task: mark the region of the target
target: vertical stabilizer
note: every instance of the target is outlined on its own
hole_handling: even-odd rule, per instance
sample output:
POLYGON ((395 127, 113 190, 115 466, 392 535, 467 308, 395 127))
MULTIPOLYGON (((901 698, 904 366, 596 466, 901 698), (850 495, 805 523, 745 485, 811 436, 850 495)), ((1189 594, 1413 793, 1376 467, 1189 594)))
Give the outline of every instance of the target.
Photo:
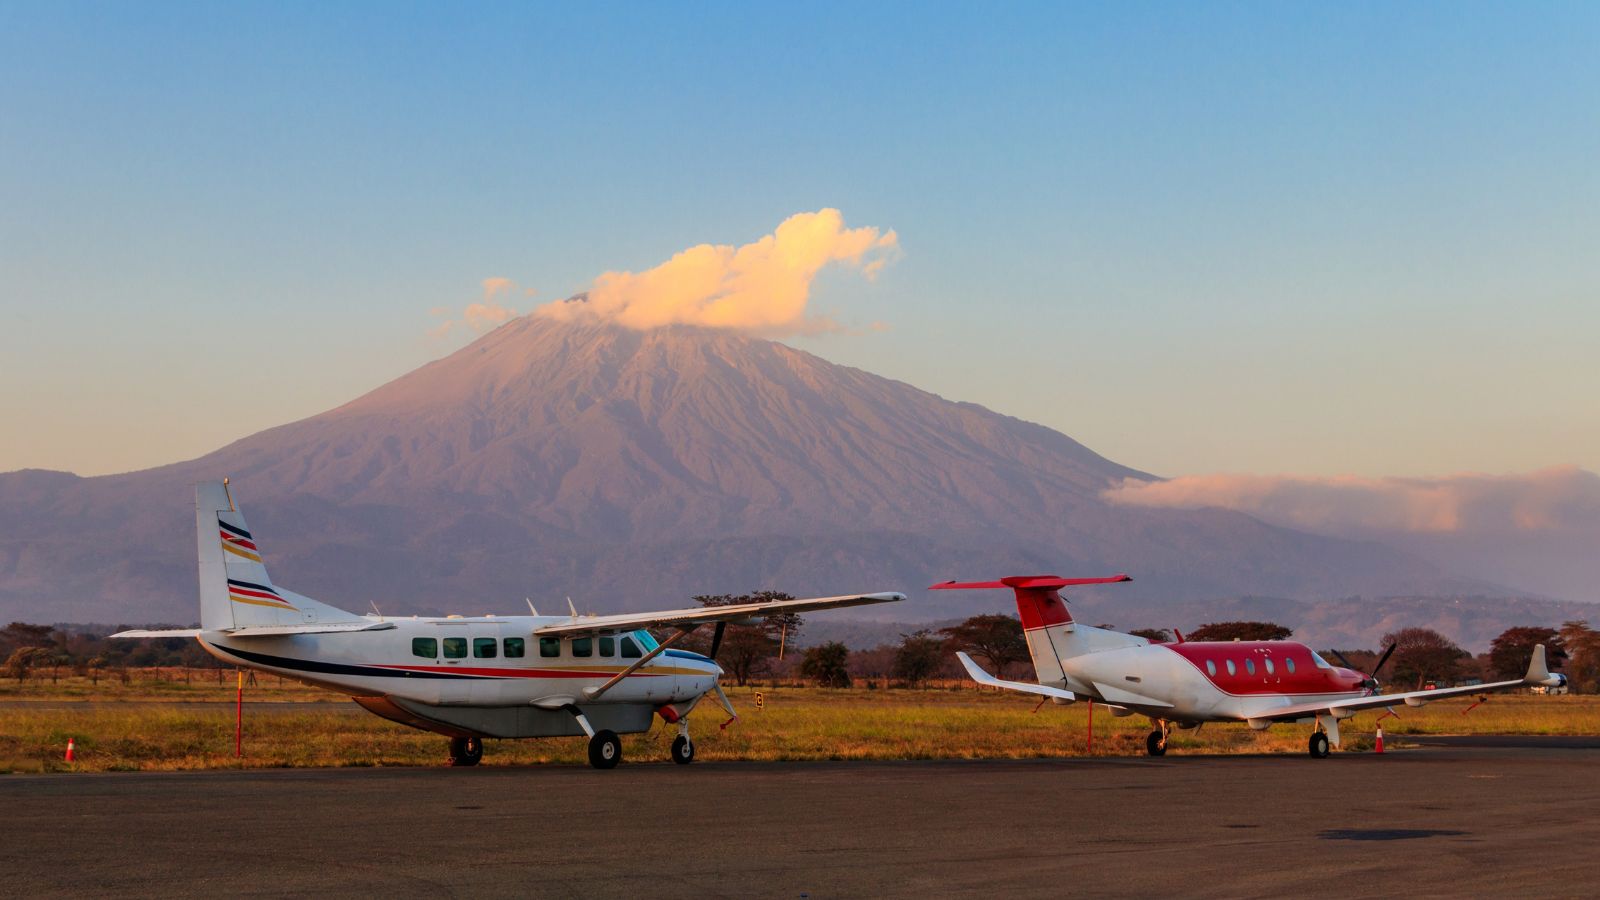
POLYGON ((1061 661, 1074 655, 1075 642, 1070 639, 1074 624, 1059 589, 1070 586, 1117 583, 1133 580, 1127 574, 1120 574, 1112 577, 1079 579, 1068 579, 1055 576, 1012 576, 995 581, 962 583, 950 582, 934 585, 929 589, 1011 589, 1014 593, 1024 634, 1034 666, 1038 682, 1043 685, 1063 684, 1067 678, 1061 661))
POLYGON ((210 631, 267 625, 288 625, 306 622, 306 618, 293 599, 273 586, 254 538, 242 514, 233 502, 226 482, 211 482, 196 485, 196 525, 202 630, 210 631))

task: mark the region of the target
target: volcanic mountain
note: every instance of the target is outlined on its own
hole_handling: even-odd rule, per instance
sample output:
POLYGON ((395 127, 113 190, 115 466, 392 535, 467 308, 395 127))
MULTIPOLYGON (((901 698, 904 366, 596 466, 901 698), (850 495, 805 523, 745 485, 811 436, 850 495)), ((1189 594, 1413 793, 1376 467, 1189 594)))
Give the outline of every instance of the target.
POLYGON ((525 317, 337 409, 251 436, 198 459, 134 473, 89 478, 32 469, 0 475, 0 617, 33 621, 190 622, 195 616, 191 484, 228 475, 278 581, 345 608, 386 612, 516 612, 527 596, 551 610, 570 594, 584 610, 618 611, 684 602, 692 594, 774 589, 800 594, 899 589, 913 595, 892 613, 900 619, 965 613, 971 602, 921 593, 931 581, 1041 571, 1088 575, 1130 570, 1138 579, 1118 596, 1191 598, 1251 593, 1306 598, 1462 589, 1427 564, 1382 546, 1303 534, 1223 510, 1145 510, 1107 505, 1099 493, 1124 478, 1152 477, 1112 462, 1058 432, 756 338, 683 326, 646 331, 525 317))

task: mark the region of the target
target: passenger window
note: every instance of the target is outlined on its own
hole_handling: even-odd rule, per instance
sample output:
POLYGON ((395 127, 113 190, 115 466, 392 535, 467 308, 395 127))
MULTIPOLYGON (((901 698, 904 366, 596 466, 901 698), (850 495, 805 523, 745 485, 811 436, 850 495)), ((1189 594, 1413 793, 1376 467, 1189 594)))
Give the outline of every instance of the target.
POLYGON ((473 655, 477 658, 495 658, 497 655, 497 649, 498 641, 494 638, 473 638, 473 655))
POLYGON ((436 638, 413 638, 412 643, 412 651, 415 656, 426 658, 437 658, 438 654, 438 646, 436 638))
POLYGON ((1208 675, 1214 678, 1217 674, 1217 669, 1214 662, 1210 660, 1206 660, 1205 665, 1208 675))
POLYGON ((463 637, 448 637, 443 639, 443 654, 445 658, 464 658, 467 654, 467 640, 463 637))
POLYGON ((572 638, 571 647, 573 656, 578 657, 591 657, 593 654, 593 637, 572 638))
POLYGON ((504 641, 504 656, 507 658, 520 658, 525 656, 525 641, 521 638, 506 638, 504 641))
POLYGON ((609 658, 615 656, 615 638, 611 636, 602 636, 598 638, 599 651, 598 656, 609 658))
POLYGON ((1294 659, 1290 658, 1286 660, 1286 667, 1289 674, 1295 674, 1295 664, 1294 659))
POLYGON ((1247 659, 1245 663, 1247 673, 1254 676, 1256 668, 1253 659, 1247 659))
POLYGON ((1236 675, 1237 671, 1234 661, 1230 659, 1225 662, 1226 668, 1229 675, 1232 676, 1236 675))
POLYGON ((546 658, 555 658, 560 656, 561 639, 554 637, 540 637, 539 642, 540 656, 546 658))
POLYGON ((1275 670, 1274 667, 1274 663, 1272 659, 1269 658, 1264 661, 1265 668, 1267 674, 1273 674, 1275 670))
POLYGON ((637 659, 642 657, 642 651, 630 636, 623 636, 620 641, 621 653, 622 658, 637 659))

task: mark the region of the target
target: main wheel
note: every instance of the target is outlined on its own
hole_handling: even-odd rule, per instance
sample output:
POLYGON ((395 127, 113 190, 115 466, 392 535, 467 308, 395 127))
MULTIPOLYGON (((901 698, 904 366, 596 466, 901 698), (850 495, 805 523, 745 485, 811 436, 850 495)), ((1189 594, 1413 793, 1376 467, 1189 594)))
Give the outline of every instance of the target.
POLYGON ((680 764, 688 764, 693 762, 695 754, 694 746, 687 736, 679 735, 674 740, 671 746, 671 755, 674 762, 680 764))
POLYGON ((620 762, 622 754, 620 739, 615 733, 609 730, 600 730, 590 740, 588 748, 588 755, 591 766, 597 769, 612 769, 620 762))
POLYGON ((1166 751, 1165 742, 1165 734, 1160 730, 1156 730, 1151 732, 1147 738, 1147 750, 1149 756, 1156 757, 1163 756, 1166 751))
POLYGON ((1309 755, 1314 758, 1325 758, 1329 756, 1330 752, 1330 746, 1328 738, 1325 733, 1318 731, 1311 734, 1308 745, 1309 755))
POLYGON ((477 765, 481 760, 483 753, 483 742, 479 736, 451 738, 449 765, 461 767, 477 765))

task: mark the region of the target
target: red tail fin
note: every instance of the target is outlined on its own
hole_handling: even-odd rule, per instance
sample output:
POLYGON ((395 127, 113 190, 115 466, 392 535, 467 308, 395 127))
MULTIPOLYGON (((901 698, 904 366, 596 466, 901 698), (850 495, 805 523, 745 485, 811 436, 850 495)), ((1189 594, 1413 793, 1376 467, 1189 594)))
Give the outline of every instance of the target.
POLYGON ((1062 587, 1126 582, 1133 580, 1126 573, 1109 577, 1069 579, 1051 575, 1041 576, 1014 576, 1003 578, 998 581, 960 583, 952 581, 931 586, 930 590, 946 589, 955 590, 1010 588, 1014 592, 1023 629, 1030 630, 1071 622, 1071 617, 1057 592, 1062 587))

